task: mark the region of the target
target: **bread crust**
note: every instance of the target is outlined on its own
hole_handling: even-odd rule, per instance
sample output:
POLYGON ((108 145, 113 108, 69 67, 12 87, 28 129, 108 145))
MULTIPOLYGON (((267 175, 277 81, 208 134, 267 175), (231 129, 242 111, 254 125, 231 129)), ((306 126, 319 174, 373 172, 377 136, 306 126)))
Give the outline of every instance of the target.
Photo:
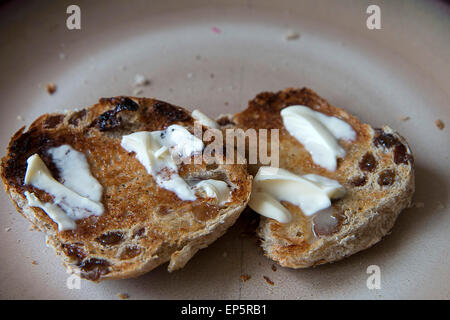
POLYGON ((179 175, 186 179, 204 179, 213 178, 226 181, 232 188, 230 200, 223 208, 214 205, 214 199, 200 198, 194 201, 183 201, 170 191, 160 188, 133 154, 124 150, 120 145, 122 135, 138 131, 162 130, 172 124, 182 125, 193 133, 194 121, 189 112, 180 107, 153 99, 130 97, 101 98, 99 103, 89 108, 64 114, 45 114, 34 121, 26 131, 22 128, 14 134, 9 144, 6 155, 2 160, 2 180, 6 191, 18 211, 35 226, 46 234, 48 244, 55 248, 68 272, 80 272, 82 277, 94 281, 134 277, 147 272, 161 264, 170 261, 168 268, 170 272, 183 267, 199 249, 204 248, 223 234, 236 220, 246 205, 250 195, 252 177, 248 175, 244 165, 217 164, 212 166, 207 164, 180 164, 179 175), (102 202, 106 211, 99 217, 92 216, 77 221, 77 229, 58 232, 57 225, 42 209, 29 206, 24 195, 25 191, 34 192, 42 202, 52 201, 52 196, 38 189, 23 183, 26 170, 26 159, 35 153, 40 155, 57 180, 58 172, 47 153, 47 149, 67 143, 85 155, 92 174, 103 187, 102 202))
MULTIPOLYGON (((266 256, 276 261, 282 266, 293 268, 304 268, 336 261, 372 246, 389 233, 401 211, 411 205, 414 188, 414 161, 411 150, 405 139, 387 126, 380 129, 373 129, 370 125, 362 123, 344 110, 333 106, 308 88, 296 89, 290 88, 276 93, 262 92, 250 101, 247 109, 233 116, 235 126, 244 129, 255 128, 280 129, 280 167, 298 174, 315 173, 338 181, 347 189, 347 194, 342 198, 332 203, 334 215, 339 221, 338 227, 330 234, 317 235, 299 209, 288 203, 284 204, 293 214, 293 221, 288 224, 282 224, 273 219, 262 217, 257 231, 266 256), (349 123, 358 135, 354 142, 339 141, 346 151, 346 157, 338 160, 337 170, 332 172, 320 167, 313 162, 310 155, 300 142, 290 135, 284 127, 279 110, 292 105, 304 105, 330 116, 335 116, 349 123)), ((250 173, 255 174, 261 164, 249 165, 250 173)))

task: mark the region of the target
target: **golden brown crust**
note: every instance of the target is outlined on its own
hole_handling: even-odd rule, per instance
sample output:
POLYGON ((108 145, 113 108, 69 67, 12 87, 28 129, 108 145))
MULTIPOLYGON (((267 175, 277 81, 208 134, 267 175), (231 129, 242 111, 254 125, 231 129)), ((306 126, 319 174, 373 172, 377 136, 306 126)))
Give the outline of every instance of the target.
MULTIPOLYGON (((137 131, 148 131, 161 130, 172 124, 180 124, 193 133, 193 119, 188 111, 164 102, 152 99, 128 97, 103 98, 91 108, 65 114, 46 114, 35 120, 26 132, 23 127, 11 138, 6 155, 2 160, 2 179, 6 190, 19 212, 49 236, 49 242, 55 247, 69 269, 81 270, 81 274, 92 280, 100 280, 104 278, 120 278, 141 274, 171 259, 171 255, 186 247, 191 254, 213 241, 224 232, 223 228, 232 225, 247 203, 251 188, 251 177, 247 175, 245 167, 241 165, 218 165, 213 170, 204 163, 200 165, 182 164, 179 170, 183 178, 215 178, 224 180, 234 187, 230 200, 224 208, 214 205, 213 200, 199 198, 194 201, 182 201, 174 193, 159 187, 134 155, 124 150, 120 145, 122 135, 137 131), (56 223, 49 218, 43 210, 28 206, 24 191, 35 192, 41 201, 52 201, 52 196, 31 186, 23 185, 26 168, 26 158, 37 152, 47 165, 55 178, 58 178, 58 172, 47 153, 48 148, 68 144, 86 156, 92 174, 103 187, 102 202, 105 208, 104 214, 98 217, 93 216, 77 221, 77 228, 71 231, 58 232, 56 223)), ((185 260, 178 262, 184 265, 190 257, 185 254, 185 260)), ((170 268, 174 270, 179 266, 175 265, 170 268)))
MULTIPOLYGON (((390 231, 399 213, 410 204, 414 189, 414 174, 412 153, 404 138, 387 127, 374 130, 369 124, 364 124, 342 109, 332 106, 310 89, 288 89, 274 93, 265 92, 257 95, 249 104, 248 108, 232 117, 237 127, 244 129, 255 128, 280 129, 280 146, 279 151, 280 167, 298 174, 315 173, 338 181, 348 190, 345 197, 333 203, 334 215, 340 222, 332 234, 317 237, 311 227, 311 223, 293 206, 288 203, 283 204, 294 214, 293 223, 281 224, 274 220, 262 217, 258 232, 263 241, 262 245, 267 255, 284 266, 299 268, 335 261, 368 247, 377 242, 390 231), (313 162, 310 155, 300 142, 290 135, 284 127, 279 110, 292 105, 304 105, 330 116, 335 116, 349 123, 358 135, 354 142, 339 141, 346 151, 346 157, 338 160, 337 170, 333 172, 320 167, 313 162)), ((255 174, 261 164, 249 166, 250 173, 255 174)))

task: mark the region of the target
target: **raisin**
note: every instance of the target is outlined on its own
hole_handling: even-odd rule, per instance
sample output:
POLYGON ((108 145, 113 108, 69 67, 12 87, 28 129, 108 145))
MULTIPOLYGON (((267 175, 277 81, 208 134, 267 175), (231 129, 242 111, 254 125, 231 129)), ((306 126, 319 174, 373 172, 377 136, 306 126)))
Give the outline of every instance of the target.
POLYGON ((378 184, 381 186, 388 186, 393 184, 395 180, 395 171, 393 170, 385 170, 381 172, 378 179, 378 184))
POLYGON ((377 165, 375 157, 370 153, 369 152, 365 154, 359 164, 359 166, 362 171, 366 171, 370 172, 374 171, 377 165))
POLYGON ((367 179, 364 175, 362 176, 357 176, 353 178, 350 180, 350 184, 356 187, 360 187, 365 185, 367 183, 367 179))
POLYGON ((125 97, 121 97, 119 98, 101 99, 101 103, 112 103, 116 106, 114 109, 106 111, 98 117, 97 121, 100 131, 105 131, 113 129, 117 127, 121 124, 121 120, 118 116, 119 113, 123 111, 138 111, 139 105, 135 102, 129 98, 125 97))
POLYGON ((153 107, 155 112, 161 116, 165 117, 169 123, 170 122, 185 121, 191 119, 190 115, 187 112, 180 108, 167 103, 162 101, 157 101, 154 105, 153 107))
POLYGON ((222 117, 216 121, 220 126, 232 125, 236 125, 235 124, 229 117, 225 116, 223 117, 222 117))
POLYGON ((393 134, 386 133, 381 129, 376 129, 377 135, 374 139, 374 144, 378 147, 382 146, 383 147, 389 149, 400 142, 399 141, 393 134))
POLYGON ((141 249, 138 247, 126 247, 122 252, 120 255, 120 259, 123 260, 125 260, 130 259, 135 257, 141 253, 141 249))
POLYGON ((84 250, 78 247, 71 244, 62 244, 62 247, 64 252, 71 260, 75 260, 78 263, 82 261, 85 257, 86 256, 84 250))
POLYGON ((97 238, 96 241, 103 245, 115 245, 119 243, 123 240, 123 233, 121 232, 110 232, 106 233, 97 238))
POLYGON ((74 125, 72 126, 77 126, 81 120, 85 117, 87 113, 86 109, 84 109, 80 111, 72 115, 72 116, 69 120, 69 124, 74 125))
POLYGON ((101 276, 109 273, 109 267, 110 263, 108 261, 101 259, 93 258, 91 258, 87 260, 82 262, 79 266, 81 270, 83 272, 81 276, 84 278, 94 281, 98 280, 101 276))
POLYGON ((397 164, 408 164, 409 161, 412 161, 412 157, 411 155, 407 153, 407 149, 406 148, 403 144, 400 143, 396 145, 396 146, 394 149, 394 155, 393 153, 394 162, 397 164))
POLYGON ((115 100, 115 109, 116 113, 120 112, 124 110, 133 111, 137 111, 139 107, 139 105, 135 102, 129 98, 125 97, 121 97, 115 100))
POLYGON ((57 115, 49 117, 45 120, 44 125, 45 128, 49 128, 50 129, 55 128, 63 121, 65 116, 63 115, 57 115))

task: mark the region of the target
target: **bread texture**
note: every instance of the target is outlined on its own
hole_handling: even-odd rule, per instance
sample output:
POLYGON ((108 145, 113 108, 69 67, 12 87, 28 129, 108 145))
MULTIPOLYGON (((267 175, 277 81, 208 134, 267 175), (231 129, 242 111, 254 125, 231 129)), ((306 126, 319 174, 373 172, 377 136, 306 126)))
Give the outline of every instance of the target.
MULTIPOLYGON (((302 89, 288 89, 274 93, 268 92, 261 93, 251 100, 247 109, 233 116, 232 121, 234 126, 243 129, 279 129, 279 166, 297 174, 315 173, 336 180, 348 191, 344 197, 332 203, 333 216, 338 220, 338 225, 332 230, 315 230, 310 221, 299 208, 289 203, 282 203, 293 215, 292 222, 284 224, 262 216, 257 232, 261 239, 262 247, 266 255, 284 267, 303 268, 336 261, 372 246, 390 232, 400 212, 411 204, 414 188, 414 162, 411 150, 404 138, 387 126, 376 130, 340 108, 336 108, 307 87, 302 89), (346 151, 346 157, 338 159, 337 171, 329 171, 315 164, 310 155, 300 142, 290 135, 284 126, 279 110, 292 105, 303 105, 321 113, 339 118, 349 123, 357 134, 355 142, 339 141, 346 151)), ((249 165, 250 172, 254 175, 262 163, 249 165)))
POLYGON ((81 277, 94 281, 134 277, 143 274, 164 263, 169 261, 168 270, 172 271, 183 267, 198 250, 206 247, 222 235, 236 220, 246 205, 250 195, 252 177, 248 174, 244 165, 224 164, 183 164, 178 166, 179 174, 184 180, 215 179, 225 181, 232 190, 229 200, 224 206, 217 206, 212 198, 200 197, 193 201, 182 201, 173 192, 159 187, 133 153, 129 153, 121 147, 121 136, 135 132, 162 130, 173 124, 179 124, 193 133, 194 120, 186 109, 153 99, 128 97, 101 98, 99 103, 89 108, 62 114, 56 113, 43 115, 33 122, 26 132, 24 127, 14 134, 9 144, 6 155, 2 160, 2 178, 6 192, 19 212, 47 236, 47 243, 55 249, 68 271, 80 273, 81 277), (28 191, 35 193, 41 201, 52 201, 51 195, 24 183, 28 157, 36 153, 42 158, 54 177, 58 179, 58 172, 47 152, 48 148, 66 144, 85 155, 92 174, 103 187, 102 202, 106 211, 100 216, 92 216, 77 221, 76 229, 59 232, 57 225, 41 208, 29 206, 24 193, 28 191))

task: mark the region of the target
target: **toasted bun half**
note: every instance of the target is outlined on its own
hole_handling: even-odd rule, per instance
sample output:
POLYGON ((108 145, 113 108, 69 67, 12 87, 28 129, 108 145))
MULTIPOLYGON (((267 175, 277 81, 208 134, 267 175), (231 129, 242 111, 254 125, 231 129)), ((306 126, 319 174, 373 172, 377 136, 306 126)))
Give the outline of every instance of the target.
MULTIPOLYGON (((283 224, 269 218, 261 217, 258 234, 262 241, 262 247, 268 257, 278 262, 282 266, 294 268, 303 268, 336 261, 372 246, 390 232, 396 219, 402 210, 410 205, 414 189, 414 169, 412 152, 404 138, 387 126, 376 130, 369 125, 362 123, 344 110, 333 106, 310 89, 288 89, 274 93, 268 92, 261 93, 251 100, 247 109, 233 116, 231 120, 234 126, 245 130, 251 128, 279 129, 279 166, 297 174, 315 173, 336 180, 348 191, 344 197, 332 203, 333 215, 340 223, 332 230, 315 230, 299 208, 289 203, 282 203, 293 215, 292 222, 283 224), (329 116, 333 116, 343 120, 352 126, 357 135, 355 142, 339 141, 346 151, 345 158, 339 158, 336 171, 329 171, 315 164, 312 160, 311 156, 300 142, 290 135, 284 126, 280 113, 281 109, 293 105, 303 105, 329 116)), ((250 172, 254 175, 262 164, 250 165, 250 172)))
POLYGON ((95 281, 133 277, 143 274, 168 261, 168 270, 172 271, 183 267, 199 249, 204 248, 221 236, 236 220, 246 205, 250 195, 252 177, 248 175, 244 165, 210 164, 179 164, 179 174, 184 180, 218 179, 226 182, 232 191, 228 202, 222 206, 215 205, 213 199, 202 197, 192 201, 182 201, 172 192, 158 186, 154 179, 137 159, 134 152, 128 152, 121 147, 121 136, 135 132, 162 130, 173 124, 181 125, 192 133, 194 120, 188 111, 165 102, 152 99, 129 97, 100 98, 99 103, 89 108, 64 114, 45 114, 34 121, 28 129, 22 128, 12 137, 5 156, 2 160, 2 170, 1 174, 5 189, 18 211, 41 231, 47 235, 47 241, 62 258, 64 266, 70 271, 78 271, 83 278, 95 281), (76 221, 76 229, 59 232, 57 224, 40 208, 30 206, 24 194, 27 191, 35 193, 41 201, 52 202, 52 196, 30 185, 24 185, 24 177, 27 166, 27 158, 36 153, 42 158, 54 177, 58 179, 58 172, 47 152, 50 147, 54 147, 66 144, 85 155, 92 175, 103 187, 102 203, 105 209, 101 216, 92 216, 76 221))

